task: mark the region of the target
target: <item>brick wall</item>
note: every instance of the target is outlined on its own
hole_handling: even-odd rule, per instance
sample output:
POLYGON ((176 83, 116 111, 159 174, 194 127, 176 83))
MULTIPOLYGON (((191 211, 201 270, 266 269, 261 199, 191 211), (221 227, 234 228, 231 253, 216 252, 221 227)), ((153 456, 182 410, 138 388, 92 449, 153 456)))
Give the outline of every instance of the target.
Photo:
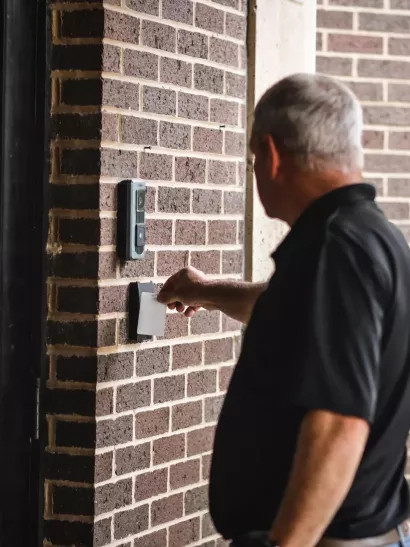
POLYGON ((361 101, 364 108, 365 129, 363 138, 366 153, 365 172, 367 179, 373 181, 377 188, 380 203, 389 218, 397 223, 410 241, 410 180, 408 174, 410 170, 410 63, 408 59, 410 52, 410 0, 319 0, 317 19, 318 28, 317 39, 317 71, 334 76, 349 84, 361 101))
POLYGON ((223 544, 214 533, 207 511, 207 481, 214 426, 238 350, 240 326, 216 313, 200 313, 192 319, 169 313, 165 338, 135 345, 127 337, 127 297, 129 281, 153 280, 158 286, 179 268, 189 263, 218 278, 242 277, 243 210, 246 73, 246 9, 245 0, 112 0, 108 2, 50 2, 53 28, 52 65, 52 143, 50 232, 49 323, 48 333, 49 375, 45 405, 48 427, 45 472, 46 487, 44 545, 60 546, 180 547, 187 545, 218 547, 223 544), (115 256, 116 185, 123 178, 145 178, 148 183, 148 253, 143 261, 120 263, 115 256))

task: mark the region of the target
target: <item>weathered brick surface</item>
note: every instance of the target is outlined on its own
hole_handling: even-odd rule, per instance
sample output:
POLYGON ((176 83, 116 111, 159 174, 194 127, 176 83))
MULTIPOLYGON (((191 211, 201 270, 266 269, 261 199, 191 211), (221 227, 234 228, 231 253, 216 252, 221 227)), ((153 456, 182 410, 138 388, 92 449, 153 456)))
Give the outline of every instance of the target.
MULTIPOLYGON (((390 2, 390 8, 380 0, 330 0, 318 9, 317 17, 319 38, 317 50, 317 69, 326 74, 337 76, 349 86, 363 104, 365 129, 363 135, 363 143, 365 150, 365 178, 375 184, 380 205, 387 216, 401 227, 406 237, 410 239, 408 229, 410 198, 410 185, 407 175, 410 168, 409 137, 410 114, 409 101, 410 64, 407 59, 410 52, 408 33, 410 18, 410 2, 399 0, 390 2), (391 10, 405 10, 400 14, 391 10), (353 28, 353 21, 357 21, 357 27, 353 28)), ((225 268, 232 267, 225 261, 225 268)), ((226 378, 220 378, 225 385, 226 378)))
MULTIPOLYGON (((231 371, 240 325, 222 319, 221 314, 201 312, 191 319, 174 313, 167 315, 165 337, 137 344, 128 339, 128 282, 151 279, 158 288, 175 270, 191 263, 211 275, 241 278, 243 224, 246 94, 246 2, 235 0, 196 1, 186 0, 112 0, 92 2, 52 2, 52 160, 50 180, 49 302, 48 319, 49 368, 47 410, 49 438, 45 476, 47 485, 45 536, 50 545, 145 547, 217 546, 217 536, 207 521, 206 482, 216 420, 231 371), (115 257, 117 185, 121 179, 133 177, 147 179, 147 253, 142 261, 121 262, 115 257)), ((394 131, 389 137, 398 149, 405 144, 394 131)), ((405 50, 406 44, 392 42, 390 46, 405 50)), ((378 143, 380 136, 368 134, 368 139, 378 143)), ((368 47, 377 51, 376 39, 368 47)), ((406 93, 402 90, 391 88, 391 93, 406 93)))

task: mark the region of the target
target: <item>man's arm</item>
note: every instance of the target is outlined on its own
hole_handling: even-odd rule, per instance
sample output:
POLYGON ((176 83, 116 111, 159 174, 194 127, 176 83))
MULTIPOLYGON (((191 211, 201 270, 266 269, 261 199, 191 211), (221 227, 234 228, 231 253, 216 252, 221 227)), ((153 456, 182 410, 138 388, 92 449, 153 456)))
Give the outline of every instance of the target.
POLYGON ((159 301, 180 312, 184 312, 187 316, 191 316, 201 307, 210 310, 218 310, 232 318, 246 324, 249 320, 256 300, 266 287, 266 283, 250 283, 238 281, 210 280, 201 272, 189 266, 178 272, 167 281, 157 297, 159 301))
POLYGON ((281 506, 269 534, 271 542, 282 547, 314 547, 320 539, 349 491, 362 456, 369 433, 369 425, 364 419, 344 416, 327 411, 315 410, 308 413, 302 423, 296 453, 290 478, 281 506))

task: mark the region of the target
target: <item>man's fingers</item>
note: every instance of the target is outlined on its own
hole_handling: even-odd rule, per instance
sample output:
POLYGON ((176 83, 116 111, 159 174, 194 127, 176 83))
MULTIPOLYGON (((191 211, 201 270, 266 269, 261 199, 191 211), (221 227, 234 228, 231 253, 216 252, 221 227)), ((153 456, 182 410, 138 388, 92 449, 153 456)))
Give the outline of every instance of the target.
POLYGON ((183 313, 185 311, 185 307, 182 303, 178 302, 176 302, 176 309, 179 313, 183 313))
POLYGON ((201 306, 189 306, 185 311, 185 316, 190 317, 192 317, 199 311, 200 307, 201 306))
POLYGON ((173 310, 176 308, 176 302, 171 302, 173 303, 170 303, 167 305, 168 309, 173 310))

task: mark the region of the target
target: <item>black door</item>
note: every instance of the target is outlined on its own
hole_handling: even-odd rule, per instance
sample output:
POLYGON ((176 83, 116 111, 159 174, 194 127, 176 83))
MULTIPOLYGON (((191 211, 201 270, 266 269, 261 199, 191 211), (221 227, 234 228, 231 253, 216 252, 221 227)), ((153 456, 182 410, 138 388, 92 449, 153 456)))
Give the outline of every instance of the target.
POLYGON ((0 5, 1 51, 0 62, 1 92, 0 177, 0 543, 1 547, 34 547, 38 545, 41 499, 39 472, 39 456, 40 452, 37 411, 38 392, 44 352, 45 234, 45 164, 46 160, 44 126, 46 107, 46 17, 45 0, 1 0, 0 5))

